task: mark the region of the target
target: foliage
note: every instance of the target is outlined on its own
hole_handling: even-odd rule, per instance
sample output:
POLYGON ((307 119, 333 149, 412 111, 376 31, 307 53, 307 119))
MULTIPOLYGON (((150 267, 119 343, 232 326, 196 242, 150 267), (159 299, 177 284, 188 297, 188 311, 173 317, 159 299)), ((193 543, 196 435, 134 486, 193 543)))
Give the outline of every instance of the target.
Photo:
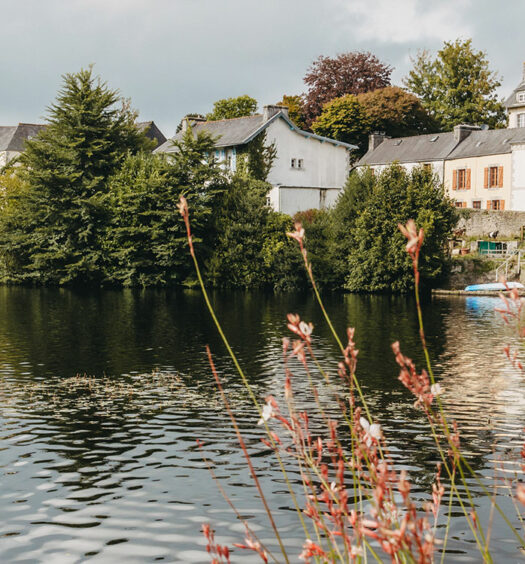
POLYGON ((458 40, 451 42, 446 42, 434 60, 427 51, 421 51, 413 61, 414 67, 406 78, 405 83, 409 90, 418 96, 432 118, 436 120, 443 130, 451 130, 455 125, 463 123, 476 124, 486 124, 493 128, 502 126, 505 122, 505 109, 497 95, 497 89, 501 84, 495 72, 491 71, 485 52, 475 50, 472 46, 472 40, 458 40))
POLYGON ((205 116, 209 122, 210 121, 235 118, 249 116, 255 114, 257 107, 257 101, 253 98, 247 95, 232 98, 222 99, 215 102, 213 111, 205 116))
POLYGON ((398 224, 404 224, 409 219, 414 218, 416 222, 426 233, 419 267, 422 281, 430 285, 445 275, 448 262, 446 251, 446 240, 456 222, 456 213, 437 178, 420 167, 409 173, 401 165, 393 164, 376 177, 365 206, 356 217, 351 234, 353 249, 349 254, 345 287, 351 291, 388 292, 406 292, 413 288, 413 275, 410 262, 403 248, 403 235, 399 232, 398 224))
POLYGON ((357 99, 370 118, 370 131, 381 131, 392 137, 399 137, 422 134, 437 131, 437 125, 432 119, 417 97, 396 86, 389 86, 359 95, 357 99))
MULTIPOLYGON (((184 195, 191 204, 194 211, 194 241, 199 242, 206 238, 209 243, 209 235, 215 208, 221 193, 225 190, 226 182, 218 166, 213 162, 208 162, 205 155, 213 150, 214 139, 201 131, 195 138, 189 129, 180 141, 175 143, 177 150, 169 156, 145 154, 129 155, 121 169, 111 179, 109 185, 108 206, 112 214, 105 241, 105 254, 108 258, 106 265, 106 278, 108 282, 126 286, 180 284, 185 282, 192 270, 186 249, 187 243, 176 205, 180 195, 184 195)), ((205 245, 200 247, 203 255, 207 256, 207 249, 205 245)))
POLYGON ((369 116, 359 102, 356 96, 350 94, 337 98, 325 104, 322 111, 318 118, 312 124, 312 129, 316 134, 320 135, 348 143, 357 145, 360 148, 354 152, 356 156, 365 154, 367 145, 367 136, 371 128, 371 121, 369 116))
POLYGON ((350 52, 340 54, 333 58, 322 56, 315 60, 305 76, 304 81, 309 88, 304 98, 304 114, 309 125, 318 117, 326 103, 334 99, 350 94, 355 95, 385 87, 390 84, 391 67, 381 62, 376 56, 369 52, 350 52))
POLYGON ((262 181, 266 181, 277 155, 275 143, 267 144, 267 140, 266 131, 264 131, 242 147, 237 149, 237 175, 262 181))
POLYGON ((308 125, 305 118, 303 107, 303 101, 302 96, 298 95, 283 95, 282 100, 278 104, 278 105, 287 107, 290 119, 296 125, 302 130, 308 129, 308 125))
POLYGON ((207 266, 207 278, 214 287, 245 288, 272 287, 279 290, 284 290, 296 287, 298 283, 297 276, 292 276, 289 270, 292 265, 299 266, 297 260, 289 260, 291 253, 296 257, 293 247, 287 239, 286 232, 292 228, 290 217, 272 211, 266 204, 266 197, 272 185, 248 176, 235 175, 220 202, 214 227, 215 237, 213 252, 207 266))
POLYGON ((21 168, 17 172, 29 188, 16 195, 17 209, 0 221, 0 242, 6 258, 6 266, 16 264, 18 269, 4 273, 4 279, 50 283, 96 283, 101 280, 103 261, 101 241, 108 218, 104 200, 107 189, 107 178, 117 170, 128 152, 134 153, 152 147, 152 143, 135 126, 136 115, 120 97, 117 91, 110 89, 88 69, 74 74, 66 74, 56 102, 48 109, 48 126, 26 144, 26 150, 20 157, 21 168))

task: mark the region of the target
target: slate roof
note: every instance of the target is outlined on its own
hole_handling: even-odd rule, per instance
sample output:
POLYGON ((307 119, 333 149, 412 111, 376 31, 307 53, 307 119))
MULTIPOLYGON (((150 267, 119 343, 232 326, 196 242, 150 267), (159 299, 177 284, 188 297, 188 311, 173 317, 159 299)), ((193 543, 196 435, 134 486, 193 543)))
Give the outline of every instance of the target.
POLYGON ((452 159, 472 157, 486 156, 511 152, 511 143, 525 143, 525 128, 511 128, 509 129, 502 129, 479 131, 474 131, 456 147, 448 157, 448 159, 452 159))
POLYGON ((524 70, 524 75, 522 80, 518 86, 514 90, 511 95, 507 98, 504 104, 508 109, 525 106, 525 102, 517 102, 517 93, 521 91, 525 92, 525 68, 524 70))
MULTIPOLYGON (((193 132, 206 131, 216 138, 216 147, 231 147, 246 144, 259 134, 271 123, 277 119, 283 119, 287 122, 291 129, 301 135, 345 147, 348 149, 356 149, 356 146, 320 136, 301 130, 282 112, 278 112, 265 122, 262 114, 257 114, 252 116, 214 121, 199 122, 191 122, 193 132)), ((156 152, 164 152, 168 153, 177 151, 172 142, 182 140, 184 132, 180 131, 171 139, 153 151, 156 152)))
POLYGON ((399 138, 387 138, 374 150, 366 153, 357 164, 360 165, 376 165, 389 163, 396 161, 401 163, 414 162, 430 162, 436 160, 442 160, 449 155, 457 144, 453 132, 446 132, 399 138))
POLYGON ((138 122, 137 125, 138 129, 145 132, 146 137, 157 142, 156 148, 165 143, 167 139, 154 122, 155 121, 148 121, 146 122, 138 122))
POLYGON ((438 160, 449 160, 472 157, 488 156, 498 154, 511 153, 511 143, 525 143, 525 128, 512 128, 508 129, 486 130, 474 130, 460 142, 456 142, 453 132, 430 134, 410 137, 385 139, 374 151, 370 151, 363 156, 358 163, 358 166, 387 164, 396 161, 401 163, 414 162, 430 162, 438 160))
POLYGON ((38 134, 45 126, 38 124, 30 124, 20 123, 16 126, 10 126, 4 127, 0 126, 0 151, 11 151, 22 152, 24 149, 24 144, 26 140, 38 134))

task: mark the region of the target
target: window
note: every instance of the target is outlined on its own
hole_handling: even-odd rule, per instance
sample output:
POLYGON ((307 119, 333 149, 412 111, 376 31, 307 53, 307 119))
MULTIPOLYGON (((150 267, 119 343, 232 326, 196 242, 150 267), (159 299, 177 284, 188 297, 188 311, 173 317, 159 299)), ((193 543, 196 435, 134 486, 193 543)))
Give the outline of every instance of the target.
POLYGON ((518 92, 516 96, 517 102, 525 102, 525 92, 518 92))
POLYGON ((229 156, 227 158, 227 165, 228 169, 231 169, 232 167, 232 158, 233 157, 229 156))
POLYGON ((492 210, 504 210, 505 205, 504 207, 505 201, 503 200, 488 200, 487 203, 487 209, 492 210))
POLYGON ((266 206, 268 207, 272 207, 272 205, 270 196, 266 196, 266 206))
POLYGON ((291 168, 296 169, 302 169, 304 166, 304 160, 302 159, 296 158, 292 158, 291 161, 291 165, 290 163, 291 168))
POLYGON ((431 163, 424 163, 423 166, 423 170, 428 173, 432 172, 432 167, 431 163))
POLYGON ((296 168, 296 160, 297 159, 293 158, 291 160, 291 168, 296 168))
POLYGON ((457 199, 454 203, 456 208, 466 208, 466 202, 462 201, 457 201, 457 199))
POLYGON ((525 127, 525 113, 519 113, 517 117, 517 127, 525 127))
POLYGON ((297 168, 302 169, 303 167, 303 159, 298 159, 297 162, 297 168))
POLYGON ((499 188, 503 187, 503 167, 499 166, 492 166, 484 168, 484 188, 499 188))
POLYGON ((471 170, 467 168, 461 168, 453 171, 452 180, 452 190, 463 190, 471 188, 471 170))
POLYGON ((481 209, 481 200, 473 200, 472 203, 472 208, 475 209, 481 209))

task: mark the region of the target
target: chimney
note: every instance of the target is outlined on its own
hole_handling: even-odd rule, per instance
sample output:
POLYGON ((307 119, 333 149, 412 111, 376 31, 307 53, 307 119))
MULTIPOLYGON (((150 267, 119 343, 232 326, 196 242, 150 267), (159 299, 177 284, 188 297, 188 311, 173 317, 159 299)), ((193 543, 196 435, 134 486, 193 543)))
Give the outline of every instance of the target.
POLYGON ((374 150, 386 139, 386 135, 385 132, 375 132, 369 135, 369 142, 368 151, 370 152, 374 150))
POLYGON ((460 124, 455 126, 454 127, 454 137, 455 141, 459 143, 469 136, 472 131, 478 131, 482 128, 480 126, 467 124, 460 124))
POLYGON ((184 117, 181 122, 181 129, 182 133, 186 132, 189 126, 193 126, 195 123, 199 122, 203 122, 207 121, 205 117, 196 115, 191 115, 191 114, 184 117))
POLYGON ((264 122, 268 121, 271 118, 278 113, 281 112, 288 118, 288 107, 280 105, 267 105, 263 107, 263 118, 264 122))

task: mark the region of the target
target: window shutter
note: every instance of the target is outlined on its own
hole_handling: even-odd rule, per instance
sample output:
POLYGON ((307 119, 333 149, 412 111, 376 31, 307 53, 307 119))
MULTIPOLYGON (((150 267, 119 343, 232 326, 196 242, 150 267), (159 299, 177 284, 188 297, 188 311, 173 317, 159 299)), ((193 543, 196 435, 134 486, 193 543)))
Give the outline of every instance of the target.
POLYGON ((505 208, 505 200, 500 200, 500 210, 504 210, 505 208))
POLYGON ((493 209, 492 208, 492 202, 493 201, 489 200, 487 202, 487 210, 493 209))
POLYGON ((457 188, 457 170, 453 170, 452 181, 452 190, 456 190, 457 188))
POLYGON ((471 187, 471 169, 469 168, 467 169, 466 170, 466 189, 470 189, 471 187))
POLYGON ((503 167, 501 166, 499 167, 498 168, 498 187, 503 187, 503 167))
POLYGON ((488 188, 489 176, 489 169, 490 168, 486 167, 484 169, 484 188, 488 188))

